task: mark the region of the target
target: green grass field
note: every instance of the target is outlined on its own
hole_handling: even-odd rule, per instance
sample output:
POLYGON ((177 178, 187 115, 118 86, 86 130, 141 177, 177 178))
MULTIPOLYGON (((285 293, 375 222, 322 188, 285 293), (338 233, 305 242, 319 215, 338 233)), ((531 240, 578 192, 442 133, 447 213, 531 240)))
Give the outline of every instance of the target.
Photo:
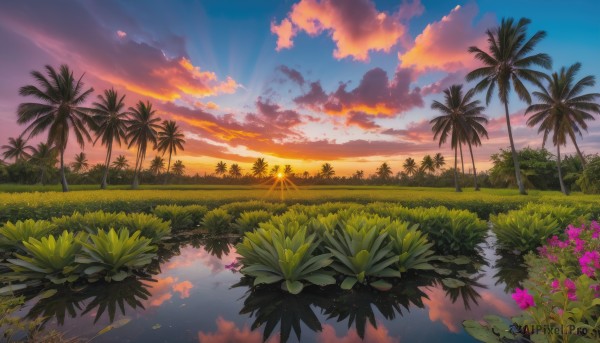
MULTIPOLYGON (((269 194, 267 186, 229 186, 225 185, 169 186, 143 186, 138 190, 132 190, 127 186, 112 187, 108 190, 99 190, 96 185, 72 186, 72 192, 64 193, 58 191, 58 186, 34 187, 7 185, 1 185, 0 190, 0 221, 31 218, 36 219, 43 219, 58 215, 97 210, 134 212, 139 211, 147 212, 158 204, 203 204, 209 207, 215 207, 229 202, 250 200, 281 201, 281 193, 275 190, 269 194)), ((532 191, 526 196, 519 195, 517 190, 509 189, 485 189, 479 192, 468 189, 461 193, 457 193, 451 188, 423 188, 384 186, 309 186, 283 193, 283 201, 289 204, 298 203, 321 203, 331 201, 348 201, 366 203, 379 201, 394 202, 410 207, 423 206, 427 207, 438 206, 471 210, 483 218, 487 218, 489 214, 503 212, 520 207, 529 202, 564 204, 590 204, 595 209, 600 209, 600 197, 578 193, 567 196, 555 191, 532 191)))

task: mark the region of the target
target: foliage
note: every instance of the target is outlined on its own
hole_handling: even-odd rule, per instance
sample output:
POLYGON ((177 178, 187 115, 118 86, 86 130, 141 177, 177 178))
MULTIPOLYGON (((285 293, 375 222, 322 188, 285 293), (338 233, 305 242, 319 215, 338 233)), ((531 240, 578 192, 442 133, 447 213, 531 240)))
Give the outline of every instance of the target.
POLYGON ((19 250, 23 250, 24 246, 24 242, 27 242, 31 238, 40 239, 55 231, 56 231, 56 225, 45 220, 37 221, 29 219, 24 221, 17 221, 16 223, 8 222, 1 227, 0 228, 0 249, 10 251, 19 250))
MULTIPOLYGON (((521 169, 521 176, 526 187, 544 190, 558 188, 558 179, 556 167, 556 163, 553 158, 553 155, 545 149, 536 149, 528 147, 518 151, 518 155, 521 169)), ((516 185, 515 173, 511 150, 501 149, 499 153, 493 154, 491 158, 493 166, 490 170, 490 179, 495 186, 504 187, 512 187, 516 185)))
POLYGON ((429 242, 426 235, 417 230, 418 225, 409 226, 408 222, 402 222, 394 221, 385 229, 388 234, 392 243, 394 253, 399 255, 398 268, 400 272, 405 272, 410 269, 432 269, 433 267, 430 263, 434 258, 432 248, 434 244, 429 242))
POLYGON ((274 214, 280 214, 284 212, 287 208, 286 204, 269 202, 254 200, 249 201, 245 201, 243 202, 237 201, 225 204, 220 208, 227 210, 228 213, 235 219, 239 218, 243 212, 255 211, 260 210, 264 210, 274 214))
MULTIPOLYGON (((153 243, 157 243, 170 237, 171 231, 170 223, 150 214, 140 213, 133 213, 131 214, 122 214, 119 222, 120 226, 127 229, 131 232, 140 231, 140 237, 144 237, 150 239, 153 243)), ((109 228, 105 228, 107 231, 109 228)))
POLYGON ((166 221, 170 221, 172 229, 175 230, 189 229, 200 224, 203 217, 208 210, 206 206, 200 205, 190 205, 186 206, 172 205, 159 205, 154 208, 153 213, 158 217, 166 221))
POLYGON ((73 282, 79 278, 79 274, 77 271, 78 266, 75 260, 82 247, 80 242, 86 238, 85 232, 75 235, 64 230, 63 233, 56 238, 52 235, 38 239, 31 237, 28 241, 23 242, 24 246, 25 254, 15 254, 15 259, 8 259, 9 266, 15 273, 6 276, 9 279, 23 281, 30 279, 47 279, 56 284, 61 284, 67 282, 73 282))
POLYGON ((525 257, 529 274, 523 289, 517 289, 513 296, 518 305, 525 311, 522 315, 511 319, 512 325, 510 331, 507 322, 499 317, 485 316, 486 322, 484 326, 476 321, 465 321, 463 325, 469 334, 478 339, 489 342, 521 341, 525 338, 534 342, 594 342, 600 326, 600 264, 600 224, 593 222, 588 226, 577 227, 570 225, 564 232, 564 241, 554 236, 542 247, 538 249, 539 255, 531 253, 525 257))
POLYGON ((304 287, 304 282, 323 286, 335 283, 335 279, 326 272, 322 270, 332 263, 331 254, 324 254, 314 255, 313 253, 318 246, 315 234, 307 235, 306 227, 301 227, 297 222, 294 226, 276 227, 271 224, 261 224, 260 228, 254 232, 247 232, 243 241, 237 247, 237 251, 242 257, 242 262, 245 266, 241 271, 246 274, 255 277, 254 285, 276 283, 281 281, 281 288, 289 293, 296 294, 300 293, 304 287))
POLYGON ((223 234, 231 231, 231 225, 232 217, 226 210, 221 208, 217 208, 210 211, 206 213, 202 222, 202 226, 207 229, 210 233, 217 234, 223 234))
POLYGON ((259 227, 259 224, 265 222, 269 221, 272 217, 270 213, 264 210, 259 210, 255 211, 247 211, 242 213, 232 226, 234 228, 240 233, 243 233, 248 231, 252 231, 259 227))
POLYGON ((89 280, 93 281, 103 278, 107 281, 120 281, 126 278, 133 271, 149 264, 155 255, 156 247, 151 244, 151 240, 140 236, 141 231, 137 231, 130 235, 127 229, 123 228, 116 232, 113 228, 107 232, 103 230, 99 230, 97 234, 93 234, 89 236, 89 241, 82 242, 82 255, 74 261, 80 264, 85 268, 83 271, 87 276, 89 280))
POLYGON ((600 194, 600 157, 595 157, 588 163, 584 169, 582 174, 578 180, 577 184, 585 194, 600 194))

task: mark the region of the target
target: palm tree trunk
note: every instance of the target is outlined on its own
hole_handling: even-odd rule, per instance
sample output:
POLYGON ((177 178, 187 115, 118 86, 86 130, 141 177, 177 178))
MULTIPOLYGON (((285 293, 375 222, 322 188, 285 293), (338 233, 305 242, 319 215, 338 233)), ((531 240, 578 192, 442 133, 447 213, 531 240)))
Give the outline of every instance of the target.
POLYGON ((64 162, 64 149, 65 148, 61 149, 60 164, 60 171, 62 190, 63 192, 67 192, 69 191, 65 173, 64 162))
POLYGON ((459 143, 460 153, 462 168, 462 173, 463 179, 465 174, 464 171, 464 163, 462 147, 462 143, 459 143))
POLYGON ((138 150, 136 158, 136 162, 134 172, 134 176, 132 184, 132 189, 137 189, 139 186, 139 182, 138 175, 139 171, 141 168, 141 152, 140 154, 141 150, 139 147, 138 150))
POLYGON ((523 195, 528 195, 524 187, 521 177, 520 165, 519 160, 515 146, 513 138, 511 125, 510 120, 510 116, 508 108, 508 104, 507 101, 504 101, 505 109, 505 113, 509 138, 511 149, 512 156, 515 170, 516 181, 519 189, 519 193, 523 195))
POLYGON ((471 145, 470 141, 468 141, 468 145, 470 152, 471 157, 473 166, 474 179, 475 191, 479 191, 480 190, 477 179, 477 176, 475 164, 474 157, 472 149, 472 145, 471 145))
POLYGON ((112 151, 112 141, 108 144, 107 151, 107 156, 105 162, 105 168, 103 176, 101 183, 101 189, 106 189, 107 185, 107 181, 109 170, 110 162, 112 151))
POLYGON ((170 151, 168 162, 168 165, 164 181, 164 184, 166 184, 168 183, 169 173, 171 161, 172 155, 172 151, 170 151))
POLYGON ((560 144, 557 144, 557 164, 559 180, 561 190, 563 194, 567 195, 567 191, 563 181, 561 164, 560 149, 560 144))
POLYGON ((571 133, 570 132, 570 136, 573 143, 576 149, 578 155, 582 163, 582 165, 585 169, 586 163, 586 161, 577 144, 575 136, 571 133))
POLYGON ((455 159, 454 168, 455 188, 456 192, 462 192, 458 180, 458 169, 457 171, 458 164, 457 166, 458 158, 458 147, 455 147, 455 159))

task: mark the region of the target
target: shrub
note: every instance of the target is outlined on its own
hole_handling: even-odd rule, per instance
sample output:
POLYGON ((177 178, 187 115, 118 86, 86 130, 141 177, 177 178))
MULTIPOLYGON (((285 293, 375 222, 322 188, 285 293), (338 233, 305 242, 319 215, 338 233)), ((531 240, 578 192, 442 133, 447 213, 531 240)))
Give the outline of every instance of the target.
POLYGON ((392 253, 393 246, 387 239, 389 235, 385 232, 381 233, 378 226, 382 225, 386 220, 378 217, 368 218, 361 216, 354 216, 332 233, 327 231, 324 234, 326 248, 332 253, 334 262, 331 267, 338 273, 345 276, 341 284, 341 289, 351 289, 356 283, 367 284, 379 290, 388 290, 393 286, 381 278, 387 277, 400 277, 400 272, 391 267, 399 261, 399 256, 392 253))
POLYGON ((103 230, 98 230, 97 234, 93 234, 89 236, 89 241, 82 241, 82 256, 78 257, 75 262, 82 264, 84 269, 83 271, 91 282, 103 278, 107 281, 120 281, 126 278, 133 271, 149 264, 155 255, 156 247, 151 244, 151 240, 140 236, 141 231, 136 231, 131 236, 126 228, 121 228, 118 233, 113 228, 107 232, 103 230))
POLYGON ((24 243, 28 241, 31 237, 38 240, 55 231, 57 226, 47 221, 36 221, 29 219, 24 221, 17 221, 16 223, 8 222, 0 228, 0 249, 7 251, 11 251, 18 250, 23 251, 24 243))
POLYGON ((410 269, 434 269, 430 263, 434 258, 432 248, 434 244, 429 242, 426 235, 417 230, 418 225, 414 225, 410 227, 408 223, 395 221, 385 228, 385 231, 389 236, 392 243, 394 253, 398 255, 399 259, 397 264, 400 272, 404 272, 410 269))
POLYGON ((217 208, 210 211, 206 213, 202 222, 202 226, 207 229, 210 233, 215 234, 223 234, 232 231, 231 224, 232 218, 230 214, 225 209, 221 208, 217 208))
POLYGON ((492 216, 491 221, 493 226, 492 229, 497 238, 498 245, 505 250, 516 250, 520 252, 526 252, 531 251, 542 245, 545 240, 553 235, 558 234, 560 230, 557 220, 549 216, 542 216, 538 214, 530 215, 524 215, 519 211, 513 211, 506 214, 492 216))
POLYGON ((600 194, 600 157, 595 157, 588 163, 584 169, 582 174, 578 180, 577 184, 585 194, 600 194))
POLYGON ((140 236, 148 238, 154 243, 157 243, 168 238, 171 233, 171 227, 170 223, 150 214, 140 213, 131 213, 133 214, 123 215, 120 219, 119 226, 126 228, 131 232, 140 231, 140 236))
POLYGON ((242 213, 247 212, 253 211, 264 210, 270 213, 276 214, 280 214, 284 212, 287 208, 286 204, 280 203, 274 203, 255 200, 254 201, 234 202, 220 206, 225 210, 232 216, 234 220, 240 217, 242 213))
POLYGON ((331 254, 313 254, 318 245, 315 234, 307 235, 306 228, 294 223, 287 232, 276 227, 271 224, 262 224, 260 228, 254 232, 247 232, 243 241, 237 247, 237 251, 242 257, 242 263, 247 266, 240 271, 255 278, 254 285, 276 283, 281 282, 281 288, 292 294, 299 294, 305 286, 304 282, 323 286, 335 283, 335 279, 323 269, 332 263, 331 254))
POLYGON ((553 204, 539 204, 529 203, 517 211, 520 215, 528 216, 537 214, 543 217, 551 217, 556 220, 558 225, 561 229, 566 227, 570 224, 581 224, 590 220, 592 210, 591 205, 569 205, 569 206, 553 204))
POLYGON ((177 230, 188 229, 200 224, 203 217, 208 210, 206 206, 198 205, 181 206, 175 205, 159 205, 153 210, 154 215, 166 221, 170 221, 173 230, 177 230))
POLYGON ((234 228, 240 233, 242 233, 255 230, 259 225, 260 223, 269 221, 271 219, 272 215, 268 212, 264 210, 260 210, 254 211, 243 212, 240 216, 232 226, 234 228))
POLYGON ((23 242, 26 255, 15 254, 16 258, 12 259, 8 259, 9 267, 15 272, 7 277, 10 280, 17 280, 24 281, 30 279, 47 279, 56 284, 60 284, 77 280, 79 276, 77 269, 76 257, 81 249, 80 241, 85 239, 85 233, 81 232, 76 235, 63 230, 63 233, 56 238, 52 235, 38 239, 31 237, 28 241, 23 242))

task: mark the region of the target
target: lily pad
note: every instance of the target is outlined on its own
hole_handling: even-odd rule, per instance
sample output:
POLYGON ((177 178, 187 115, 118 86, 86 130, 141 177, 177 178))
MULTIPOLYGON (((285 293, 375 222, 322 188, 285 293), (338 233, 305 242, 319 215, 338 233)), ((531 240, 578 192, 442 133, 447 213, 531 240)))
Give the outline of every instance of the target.
POLYGON ((452 288, 456 288, 460 287, 465 286, 465 284, 464 282, 457 279, 449 278, 444 278, 446 279, 442 279, 442 283, 447 287, 452 288))

